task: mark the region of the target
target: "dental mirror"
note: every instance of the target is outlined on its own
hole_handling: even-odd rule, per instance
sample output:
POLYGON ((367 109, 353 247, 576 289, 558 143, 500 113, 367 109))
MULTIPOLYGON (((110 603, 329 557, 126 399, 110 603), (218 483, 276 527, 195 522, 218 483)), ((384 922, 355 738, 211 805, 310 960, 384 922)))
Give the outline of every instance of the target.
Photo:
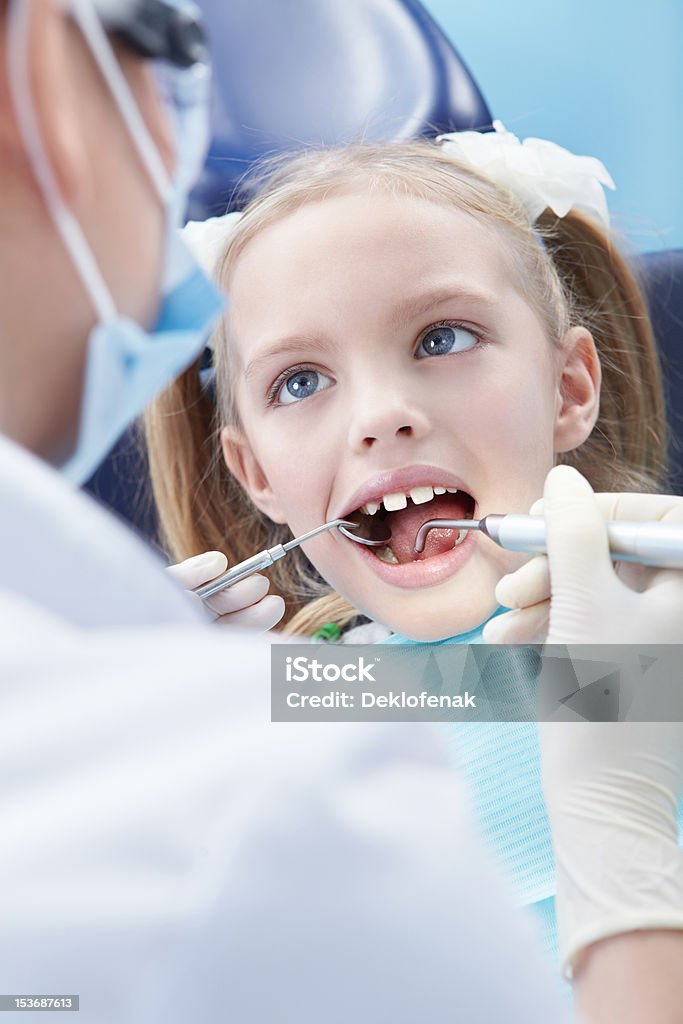
POLYGON ((340 532, 350 540, 362 545, 370 547, 382 547, 387 545, 391 539, 391 531, 387 523, 382 520, 375 521, 375 517, 360 515, 360 521, 346 520, 338 527, 340 532))

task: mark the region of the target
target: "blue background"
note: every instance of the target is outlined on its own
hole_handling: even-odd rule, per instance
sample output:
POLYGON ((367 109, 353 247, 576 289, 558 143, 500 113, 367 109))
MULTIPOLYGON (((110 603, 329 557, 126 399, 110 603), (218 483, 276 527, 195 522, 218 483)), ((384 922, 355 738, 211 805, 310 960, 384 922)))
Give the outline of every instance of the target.
POLYGON ((618 187, 608 196, 614 226, 638 252, 683 247, 683 1, 674 0, 525 0, 515 3, 505 0, 421 0, 459 52, 475 78, 493 115, 520 137, 537 136, 554 141, 577 153, 600 157, 618 187))

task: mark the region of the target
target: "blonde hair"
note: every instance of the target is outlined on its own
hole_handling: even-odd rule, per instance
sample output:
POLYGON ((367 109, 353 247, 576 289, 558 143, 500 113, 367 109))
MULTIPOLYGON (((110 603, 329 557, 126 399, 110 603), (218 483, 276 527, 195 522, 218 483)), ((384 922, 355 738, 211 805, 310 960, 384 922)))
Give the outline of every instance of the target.
MULTIPOLYGON (((229 288, 230 275, 244 247, 260 231, 303 206, 337 194, 378 191, 414 197, 458 208, 504 238, 504 250, 520 291, 538 313, 551 343, 556 345, 572 325, 583 325, 592 332, 603 371, 599 418, 589 438, 578 448, 557 458, 580 469, 596 490, 658 490, 664 485, 666 469, 666 424, 659 358, 644 297, 632 271, 606 230, 575 211, 560 220, 547 209, 532 228, 517 199, 477 172, 460 163, 431 141, 365 144, 303 153, 263 173, 219 264, 216 277, 229 288)), ((165 546, 176 560, 210 549, 224 550, 232 563, 290 536, 286 527, 273 523, 250 502, 226 467, 220 453, 219 435, 222 424, 239 422, 230 368, 228 322, 225 317, 214 330, 217 402, 201 388, 197 366, 191 367, 156 401, 145 417, 151 472, 165 546)), ((278 562, 271 571, 272 590, 287 602, 286 632, 310 633, 329 620, 344 626, 359 613, 346 601, 332 592, 301 553, 278 562)))

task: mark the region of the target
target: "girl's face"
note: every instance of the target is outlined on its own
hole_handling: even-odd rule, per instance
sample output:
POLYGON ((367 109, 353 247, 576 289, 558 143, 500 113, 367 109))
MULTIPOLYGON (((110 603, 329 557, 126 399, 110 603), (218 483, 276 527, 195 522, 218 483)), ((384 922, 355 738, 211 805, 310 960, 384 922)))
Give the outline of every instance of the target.
POLYGON ((556 452, 576 447, 588 436, 597 416, 599 369, 591 336, 581 328, 572 328, 558 349, 545 336, 539 317, 521 295, 504 254, 505 240, 468 215, 418 198, 351 194, 310 203, 254 236, 239 257, 230 284, 231 356, 241 428, 227 427, 222 435, 226 460, 257 506, 296 535, 362 508, 388 520, 392 533, 391 551, 372 552, 331 530, 308 544, 305 551, 323 577, 362 612, 414 640, 436 640, 471 629, 494 613, 496 582, 529 557, 504 551, 473 530, 455 547, 456 531, 433 531, 421 556, 414 553, 416 530, 429 519, 527 511, 541 492, 556 452))

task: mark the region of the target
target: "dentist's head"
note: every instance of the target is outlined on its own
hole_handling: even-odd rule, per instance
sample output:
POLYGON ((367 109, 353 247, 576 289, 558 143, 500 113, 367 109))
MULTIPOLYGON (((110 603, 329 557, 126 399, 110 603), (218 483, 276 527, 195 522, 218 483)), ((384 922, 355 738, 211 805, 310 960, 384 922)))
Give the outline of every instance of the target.
POLYGON ((87 477, 151 397, 192 359, 202 344, 205 325, 217 308, 215 296, 177 241, 174 229, 183 211, 185 194, 205 152, 208 79, 201 33, 192 5, 153 0, 142 3, 107 3, 100 0, 11 0, 2 4, 0 94, 0 213, 3 237, 0 272, 0 431, 61 467, 78 483, 87 477), (180 323, 167 307, 175 291, 187 282, 196 300, 180 323), (141 18, 152 5, 157 35, 141 32, 141 18))

